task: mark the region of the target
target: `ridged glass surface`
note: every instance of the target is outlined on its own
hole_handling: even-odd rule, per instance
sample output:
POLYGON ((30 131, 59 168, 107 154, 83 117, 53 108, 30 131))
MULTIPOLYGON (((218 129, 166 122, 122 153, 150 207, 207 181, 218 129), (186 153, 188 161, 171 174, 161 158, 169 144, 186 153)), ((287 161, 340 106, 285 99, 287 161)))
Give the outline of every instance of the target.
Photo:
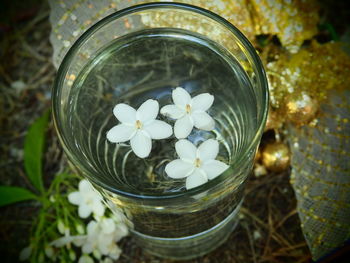
MULTIPOLYGON (((177 140, 174 135, 167 139, 153 140, 151 156, 144 159, 137 157, 132 151, 128 143, 116 144, 107 141, 106 136, 107 131, 119 123, 111 111, 117 103, 125 103, 137 109, 147 99, 158 100, 160 107, 172 103, 171 93, 175 87, 180 86, 184 88, 193 96, 203 93, 209 93, 215 96, 213 105, 208 112, 216 120, 216 129, 210 132, 194 129, 188 139, 197 145, 209 138, 216 138, 220 144, 218 159, 230 165, 242 153, 254 136, 257 125, 256 100, 248 78, 238 62, 221 47, 210 40, 186 31, 163 28, 155 30, 146 30, 128 35, 115 41, 108 47, 102 50, 81 72, 74 83, 69 98, 67 113, 68 125, 74 139, 73 143, 84 157, 91 171, 98 179, 115 188, 134 193, 142 193, 150 195, 170 192, 185 191, 185 181, 171 178, 166 175, 164 168, 172 160, 177 159, 174 145, 177 140)), ((174 121, 159 114, 158 118, 173 125, 174 121)))

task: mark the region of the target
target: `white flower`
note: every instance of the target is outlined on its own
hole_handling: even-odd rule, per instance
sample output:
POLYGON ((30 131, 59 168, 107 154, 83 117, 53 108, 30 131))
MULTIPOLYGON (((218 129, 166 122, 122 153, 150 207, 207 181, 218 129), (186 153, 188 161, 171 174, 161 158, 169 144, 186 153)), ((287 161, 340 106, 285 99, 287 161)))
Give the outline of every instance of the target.
POLYGON ((113 110, 114 116, 122 123, 116 126, 115 126, 107 132, 107 139, 114 143, 119 143, 129 141, 132 149, 137 156, 141 158, 148 157, 151 151, 152 145, 152 139, 164 139, 170 137, 172 134, 172 127, 168 124, 160 120, 156 120, 159 110, 159 105, 157 101, 150 99, 140 105, 137 111, 129 105, 121 103, 115 106, 113 110))
POLYGON ((225 171, 229 167, 224 163, 215 159, 219 150, 219 145, 217 140, 209 139, 205 141, 197 148, 189 141, 185 139, 181 139, 175 144, 176 152, 180 158, 172 161, 165 166, 165 171, 169 177, 177 179, 186 177, 186 188, 189 189, 199 186, 216 177, 225 171))
POLYGON ((174 134, 178 139, 185 138, 189 135, 194 127, 198 129, 209 131, 214 130, 215 123, 213 119, 206 111, 210 108, 214 101, 214 97, 208 93, 199 94, 192 99, 190 95, 184 88, 178 87, 172 91, 172 97, 174 104, 165 106, 161 109, 160 113, 176 120, 174 128, 174 134))
POLYGON ((68 195, 68 199, 72 204, 77 205, 79 206, 78 213, 81 218, 87 218, 92 212, 97 216, 103 216, 105 209, 104 205, 102 203, 102 196, 96 191, 94 189, 90 182, 84 179, 79 182, 79 191, 73 192, 68 195))
POLYGON ((89 254, 97 249, 102 255, 108 256, 114 259, 118 259, 121 252, 120 248, 116 244, 120 239, 128 234, 128 231, 124 223, 117 223, 111 218, 107 218, 103 217, 100 221, 96 221, 92 220, 87 227, 87 239, 82 248, 82 252, 89 254))

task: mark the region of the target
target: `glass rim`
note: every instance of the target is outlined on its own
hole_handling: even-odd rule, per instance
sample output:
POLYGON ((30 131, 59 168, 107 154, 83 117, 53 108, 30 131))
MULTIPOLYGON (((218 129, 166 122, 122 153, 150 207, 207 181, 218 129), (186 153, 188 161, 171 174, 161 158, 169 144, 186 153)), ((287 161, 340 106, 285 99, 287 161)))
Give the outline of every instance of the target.
MULTIPOLYGON (((77 54, 77 50, 84 44, 86 40, 102 27, 111 22, 136 12, 152 9, 163 8, 174 8, 193 12, 202 15, 215 21, 222 25, 230 31, 242 42, 244 47, 249 54, 257 68, 257 76, 258 82, 262 88, 262 96, 264 109, 254 137, 248 145, 246 149, 234 162, 229 165, 230 167, 237 166, 243 162, 245 158, 254 148, 259 141, 263 132, 267 118, 269 101, 269 95, 268 84, 265 71, 262 63, 258 55, 249 40, 245 37, 243 33, 228 21, 220 16, 206 9, 188 4, 165 2, 148 3, 131 6, 117 11, 105 17, 86 30, 73 44, 65 55, 59 67, 53 84, 52 103, 52 112, 54 124, 61 144, 70 161, 74 155, 68 146, 64 133, 60 127, 61 122, 60 109, 61 88, 73 56, 77 54)), ((114 194, 121 195, 128 198, 143 200, 159 200, 179 198, 185 196, 193 196, 209 190, 214 186, 223 181, 231 175, 233 170, 229 169, 219 176, 198 187, 181 192, 175 193, 165 193, 157 195, 137 194, 128 192, 114 188, 99 180, 97 180, 88 174, 88 179, 98 186, 114 194)))

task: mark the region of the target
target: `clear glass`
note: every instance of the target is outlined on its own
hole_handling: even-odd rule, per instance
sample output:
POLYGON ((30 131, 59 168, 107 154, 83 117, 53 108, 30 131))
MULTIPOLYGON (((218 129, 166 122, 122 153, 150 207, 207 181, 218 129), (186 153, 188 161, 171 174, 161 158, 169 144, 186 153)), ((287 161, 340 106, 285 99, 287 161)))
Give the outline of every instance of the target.
POLYGON ((53 103, 54 121, 63 147, 72 164, 102 192, 104 196, 122 209, 132 225, 131 232, 138 244, 150 253, 163 257, 177 259, 189 259, 208 253, 225 241, 236 225, 238 212, 243 199, 244 186, 253 164, 253 160, 264 128, 268 107, 268 88, 264 69, 253 47, 238 29, 222 18, 206 10, 184 4, 166 3, 152 3, 124 9, 99 21, 79 38, 66 55, 60 67, 54 84, 53 103), (145 159, 136 158, 128 145, 111 144, 106 139, 106 132, 118 123, 111 111, 116 104, 123 102, 136 108, 147 99, 157 99, 161 106, 171 103, 171 91, 178 86, 182 86, 193 96, 207 92, 215 95, 214 103, 209 112, 216 122, 215 130, 210 132, 194 130, 188 138, 196 145, 209 138, 216 138, 220 142, 219 159, 229 164, 229 169, 219 176, 199 187, 186 191, 183 180, 170 179, 164 172, 165 164, 176 158, 174 145, 177 140, 174 136, 164 141, 154 141, 151 155, 145 159))

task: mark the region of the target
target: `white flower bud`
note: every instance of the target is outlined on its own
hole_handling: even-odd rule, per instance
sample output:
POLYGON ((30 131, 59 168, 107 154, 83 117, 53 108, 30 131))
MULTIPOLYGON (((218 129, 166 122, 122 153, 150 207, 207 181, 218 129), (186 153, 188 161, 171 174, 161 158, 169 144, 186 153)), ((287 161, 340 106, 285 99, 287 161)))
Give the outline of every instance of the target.
POLYGON ((52 195, 51 194, 49 199, 53 204, 56 200, 55 197, 52 195))
POLYGON ((89 255, 86 254, 82 255, 79 259, 78 263, 94 263, 93 259, 92 259, 89 255))
POLYGON ((59 219, 57 225, 57 226, 59 233, 63 235, 64 234, 65 234, 66 227, 65 226, 61 219, 59 219))
POLYGON ((113 263, 114 262, 111 258, 107 257, 101 262, 104 263, 113 263))
POLYGON ((85 232, 84 228, 81 224, 77 224, 76 227, 77 232, 82 235, 86 233, 85 232))
POLYGON ((45 249, 45 255, 49 258, 53 258, 54 254, 54 251, 52 247, 50 246, 46 246, 45 249))
POLYGON ((33 247, 29 246, 21 250, 19 257, 20 261, 23 261, 28 260, 32 252, 32 248, 33 247))
POLYGON ((38 261, 36 262, 41 263, 45 263, 45 256, 43 252, 42 252, 39 254, 38 261))
POLYGON ((93 252, 94 257, 99 260, 100 260, 102 256, 99 250, 95 249, 93 252))
POLYGON ((76 259, 76 255, 74 251, 72 250, 70 250, 69 253, 69 257, 74 263, 76 259))

